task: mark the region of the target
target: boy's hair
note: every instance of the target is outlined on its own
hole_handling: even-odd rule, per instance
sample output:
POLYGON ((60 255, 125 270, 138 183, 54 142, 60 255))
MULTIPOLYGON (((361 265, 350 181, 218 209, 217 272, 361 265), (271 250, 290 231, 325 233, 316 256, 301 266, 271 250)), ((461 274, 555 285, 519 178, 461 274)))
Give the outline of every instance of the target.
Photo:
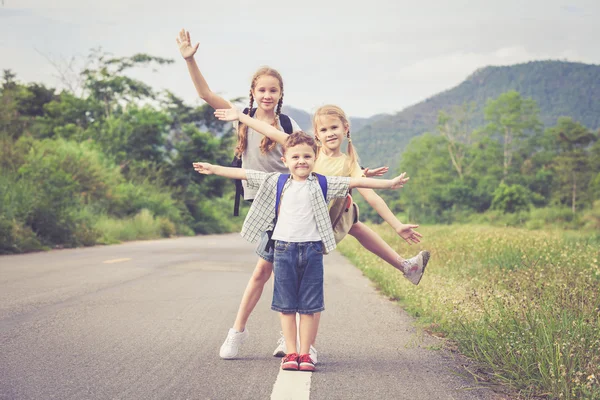
POLYGON ((318 108, 315 112, 312 119, 314 135, 317 139, 318 131, 319 118, 323 116, 328 116, 337 118, 343 123, 344 127, 348 129, 347 138, 348 139, 347 154, 349 156, 345 170, 351 174, 359 161, 359 158, 356 150, 352 144, 352 141, 350 135, 350 124, 346 115, 342 109, 335 105, 325 105, 318 108))
MULTIPOLYGON (((250 99, 248 110, 252 110, 254 100, 253 95, 253 90, 255 89, 257 80, 261 77, 265 75, 271 76, 277 79, 279 82, 281 92, 281 96, 278 102, 276 110, 276 114, 273 126, 279 129, 278 118, 281 113, 281 110, 283 102, 283 95, 284 91, 283 80, 279 72, 274 69, 267 66, 264 66, 257 70, 252 77, 249 95, 250 99)), ((235 149, 235 153, 240 159, 247 147, 247 132, 248 128, 245 124, 239 123, 238 128, 238 141, 235 149)), ((270 151, 276 146, 276 142, 267 137, 264 137, 261 142, 260 147, 262 153, 266 153, 270 151)))
POLYGON ((302 131, 297 131, 289 135, 283 146, 284 155, 289 148, 297 146, 297 145, 306 144, 312 148, 315 153, 315 158, 318 154, 318 147, 314 138, 310 135, 302 131))

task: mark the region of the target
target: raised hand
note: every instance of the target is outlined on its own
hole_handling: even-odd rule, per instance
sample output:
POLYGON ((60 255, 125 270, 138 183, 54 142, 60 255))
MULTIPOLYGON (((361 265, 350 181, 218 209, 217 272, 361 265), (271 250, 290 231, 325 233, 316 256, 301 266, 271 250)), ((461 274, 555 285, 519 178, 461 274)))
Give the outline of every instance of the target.
POLYGON ((386 166, 382 167, 381 167, 373 169, 366 168, 362 171, 365 177, 370 177, 381 176, 388 172, 389 168, 386 166))
POLYGON ((193 47, 191 44, 191 40, 189 32, 183 29, 179 32, 179 36, 176 39, 180 52, 184 59, 189 59, 193 57, 199 47, 199 43, 196 43, 193 47))
POLYGON ((203 162, 197 162, 193 163, 194 170, 202 174, 210 175, 214 173, 213 170, 213 165, 209 163, 203 162))
POLYGON ((241 114, 240 110, 231 103, 229 102, 231 106, 231 108, 227 109, 216 109, 214 113, 215 117, 220 120, 223 121, 234 121, 239 119, 241 114))
POLYGON ((392 179, 390 189, 395 189, 402 188, 405 183, 410 179, 409 177, 405 177, 406 173, 404 171, 402 174, 392 179))
POLYGON ((396 228, 397 234, 404 239, 407 243, 411 245, 414 243, 420 243, 420 238, 422 238, 421 234, 413 230, 414 228, 418 228, 419 225, 406 224, 402 224, 396 228))

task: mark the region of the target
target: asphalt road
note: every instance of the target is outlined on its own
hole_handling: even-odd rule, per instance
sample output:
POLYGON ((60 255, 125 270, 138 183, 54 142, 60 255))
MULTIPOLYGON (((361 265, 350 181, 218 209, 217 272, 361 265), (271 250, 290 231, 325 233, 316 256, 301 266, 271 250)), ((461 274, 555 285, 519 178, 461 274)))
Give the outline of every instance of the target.
MULTIPOLYGON (((270 399, 279 373, 279 359, 271 356, 280 332, 277 314, 269 309, 273 286, 269 282, 247 327, 251 335, 237 360, 221 360, 218 355, 219 348, 233 322, 239 301, 256 261, 252 246, 236 234, 125 243, 119 245, 0 257, 0 399, 270 399)), ((337 252, 325 257, 325 306, 317 342, 319 353, 318 370, 309 376, 310 399, 494 399, 503 398, 472 381, 463 367, 464 361, 448 351, 439 349, 440 341, 412 327, 412 319, 396 305, 376 292, 368 280, 337 252)), ((279 387, 277 398, 302 398, 295 388, 279 387)), ((292 382, 307 376, 299 372, 289 372, 285 377, 292 382)))

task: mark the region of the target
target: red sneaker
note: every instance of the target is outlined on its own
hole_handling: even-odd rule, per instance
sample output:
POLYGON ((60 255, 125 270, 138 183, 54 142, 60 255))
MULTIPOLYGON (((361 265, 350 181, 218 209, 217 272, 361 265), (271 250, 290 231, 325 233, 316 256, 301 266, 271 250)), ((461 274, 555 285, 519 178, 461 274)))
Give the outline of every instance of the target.
POLYGON ((309 354, 304 354, 299 356, 299 370, 302 371, 308 371, 310 372, 315 371, 315 365, 309 354))
POLYGON ((298 354, 296 353, 290 353, 285 356, 282 360, 281 365, 281 369, 284 370, 298 370, 299 366, 298 362, 299 358, 298 354))

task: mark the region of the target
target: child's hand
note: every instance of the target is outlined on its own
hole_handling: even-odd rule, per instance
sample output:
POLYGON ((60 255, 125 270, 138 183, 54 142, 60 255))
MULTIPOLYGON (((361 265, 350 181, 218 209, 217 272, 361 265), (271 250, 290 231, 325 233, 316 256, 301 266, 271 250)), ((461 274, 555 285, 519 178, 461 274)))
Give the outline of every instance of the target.
POLYGON ((406 173, 404 171, 402 174, 391 180, 391 184, 390 189, 395 189, 402 188, 405 183, 410 179, 409 177, 405 177, 406 173))
POLYGON ((402 224, 396 228, 397 234, 405 240, 409 244, 420 243, 421 234, 413 230, 414 228, 418 228, 419 225, 402 224))
POLYGON ((377 168, 371 170, 369 168, 365 168, 363 171, 364 176, 366 177, 370 177, 381 176, 388 172, 389 168, 386 166, 377 168))
POLYGON ((180 52, 184 59, 192 59, 199 46, 199 43, 196 43, 193 47, 191 44, 191 40, 189 32, 182 29, 179 33, 179 37, 176 38, 176 41, 179 47, 180 52))
POLYGON ((193 165, 196 172, 203 174, 210 175, 214 173, 213 170, 213 165, 209 163, 203 162, 194 162, 193 165))
POLYGON ((229 103, 231 107, 232 108, 226 109, 219 109, 215 110, 214 114, 216 118, 222 121, 234 121, 239 120, 241 112, 241 111, 230 102, 229 103))

